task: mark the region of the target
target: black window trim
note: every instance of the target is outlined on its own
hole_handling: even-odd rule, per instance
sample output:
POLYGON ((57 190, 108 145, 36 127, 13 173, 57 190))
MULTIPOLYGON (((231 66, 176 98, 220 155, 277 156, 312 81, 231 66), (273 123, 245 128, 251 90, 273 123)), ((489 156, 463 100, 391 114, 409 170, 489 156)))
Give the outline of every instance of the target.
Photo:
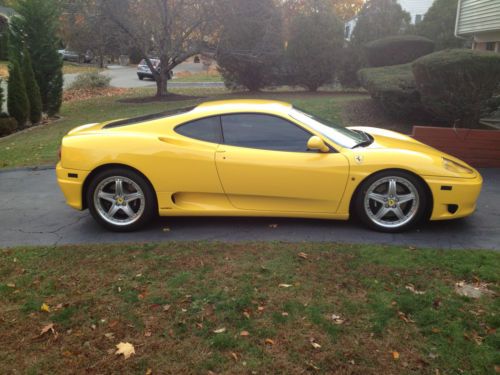
MULTIPOLYGON (((288 119, 278 115, 261 112, 236 112, 232 113, 227 113, 219 115, 220 119, 222 139, 224 143, 222 144, 233 147, 252 149, 268 151, 281 152, 297 153, 310 154, 315 152, 320 153, 325 153, 318 150, 316 151, 299 151, 277 150, 273 150, 262 148, 251 147, 247 147, 231 145, 225 143, 223 128, 222 123, 222 117, 226 116, 241 115, 260 115, 274 117, 280 119, 289 123, 294 126, 299 128, 307 133, 309 133, 310 137, 316 136, 315 134, 311 133, 309 129, 307 129, 292 121, 288 119)), ((332 146, 325 142, 325 144, 329 149, 329 153, 339 153, 332 146)))
POLYGON ((189 120, 175 126, 173 129, 175 133, 183 137, 187 138, 191 140, 213 144, 224 144, 224 142, 222 128, 221 116, 219 115, 209 115, 211 116, 202 117, 194 119, 189 120), (195 122, 204 120, 208 119, 212 119, 210 118, 218 118, 218 123, 219 123, 217 135, 218 135, 218 141, 217 143, 205 140, 195 138, 184 135, 180 133, 179 133, 177 129, 185 125, 187 125, 195 122))

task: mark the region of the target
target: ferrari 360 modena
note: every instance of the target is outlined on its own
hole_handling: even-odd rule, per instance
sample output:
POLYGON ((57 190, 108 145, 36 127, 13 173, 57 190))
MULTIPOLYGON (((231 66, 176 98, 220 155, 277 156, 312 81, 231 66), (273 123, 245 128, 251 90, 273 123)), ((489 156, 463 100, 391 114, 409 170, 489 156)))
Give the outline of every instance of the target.
POLYGON ((424 220, 444 220, 461 218, 473 214, 482 185, 482 177, 475 169, 458 159, 396 132, 370 127, 341 127, 284 102, 264 100, 224 100, 142 117, 83 125, 72 130, 63 138, 57 170, 57 179, 69 206, 79 210, 88 209, 97 222, 113 231, 132 231, 144 226, 155 216, 266 216, 346 220, 353 216, 375 230, 393 232, 406 230, 424 220))

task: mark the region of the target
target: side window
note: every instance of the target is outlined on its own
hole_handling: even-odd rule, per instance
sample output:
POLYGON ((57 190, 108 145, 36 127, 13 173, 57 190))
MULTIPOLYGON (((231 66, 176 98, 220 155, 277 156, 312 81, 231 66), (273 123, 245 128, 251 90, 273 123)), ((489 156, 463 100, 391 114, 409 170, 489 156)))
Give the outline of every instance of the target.
POLYGON ((220 118, 216 116, 193 121, 179 126, 175 128, 176 132, 187 137, 208 142, 217 143, 221 143, 220 118))
POLYGON ((222 123, 224 139, 225 144, 235 146, 243 147, 278 151, 301 152, 307 152, 307 142, 312 135, 298 126, 286 120, 275 116, 256 114, 239 114, 237 115, 228 115, 222 116, 222 123))

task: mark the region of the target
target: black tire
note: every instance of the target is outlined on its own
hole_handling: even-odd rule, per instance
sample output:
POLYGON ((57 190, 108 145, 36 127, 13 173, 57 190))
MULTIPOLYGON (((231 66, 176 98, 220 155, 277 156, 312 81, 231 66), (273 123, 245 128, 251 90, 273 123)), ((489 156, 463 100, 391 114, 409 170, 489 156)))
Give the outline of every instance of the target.
MULTIPOLYGON (((157 202, 157 198, 153 189, 147 180, 139 174, 131 170, 124 168, 112 168, 100 172, 93 177, 88 186, 85 197, 87 205, 92 216, 102 226, 109 230, 117 232, 129 232, 137 230, 143 227, 151 221, 158 214, 157 202), (131 181, 139 187, 142 191, 141 200, 137 205, 142 208, 140 215, 135 216, 132 223, 128 224, 116 224, 105 219, 99 211, 98 207, 96 207, 95 199, 96 189, 107 180, 111 179, 112 177, 116 177, 131 181)), ((102 200, 97 204, 103 205, 102 200)), ((130 203, 130 207, 136 203, 130 203)), ((129 206, 129 202, 124 204, 129 206)), ((128 184, 124 181, 126 186, 128 184)))
MULTIPOLYGON (((397 170, 389 170, 380 172, 368 177, 360 186, 354 199, 353 206, 355 215, 367 226, 372 229, 377 231, 389 233, 394 233, 406 231, 412 228, 426 218, 429 208, 429 201, 428 192, 423 182, 411 173, 397 170), (365 197, 371 188, 381 182, 380 188, 384 188, 383 184, 386 179, 392 180, 392 176, 394 181, 402 182, 405 180, 414 187, 414 190, 410 190, 409 185, 401 184, 399 186, 400 191, 408 189, 407 196, 414 195, 418 198, 406 203, 398 203, 398 198, 403 196, 396 195, 396 199, 389 198, 390 202, 382 203, 372 200, 365 201, 365 197), (389 210, 387 214, 382 216, 388 219, 394 219, 394 227, 377 223, 376 214, 379 213, 378 209, 385 208, 389 210), (396 208, 402 208, 399 212, 409 216, 404 220, 400 220, 402 224, 398 224, 399 220, 392 208, 396 208), (373 213, 372 209, 377 209, 377 213, 373 213)), ((378 221, 383 221, 381 217, 378 221)))
POLYGON ((142 80, 140 81, 144 80, 144 76, 142 75, 138 75, 139 80, 142 80))

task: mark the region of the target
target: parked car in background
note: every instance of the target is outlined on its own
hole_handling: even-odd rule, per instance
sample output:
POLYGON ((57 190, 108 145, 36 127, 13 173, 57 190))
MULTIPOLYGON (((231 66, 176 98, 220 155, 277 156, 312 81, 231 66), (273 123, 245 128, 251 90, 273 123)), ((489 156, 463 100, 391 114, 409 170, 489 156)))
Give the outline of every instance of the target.
POLYGON ((80 62, 80 54, 77 52, 65 49, 60 49, 62 50, 58 50, 59 55, 60 54, 64 61, 80 62))
MULTIPOLYGON (((146 59, 142 59, 138 66, 137 70, 137 74, 139 79, 142 80, 146 78, 154 79, 153 73, 151 71, 145 60, 146 59)), ((160 59, 151 58, 151 62, 155 68, 155 69, 159 70, 160 59)), ((171 79, 173 75, 172 71, 171 70, 168 79, 171 79)))

